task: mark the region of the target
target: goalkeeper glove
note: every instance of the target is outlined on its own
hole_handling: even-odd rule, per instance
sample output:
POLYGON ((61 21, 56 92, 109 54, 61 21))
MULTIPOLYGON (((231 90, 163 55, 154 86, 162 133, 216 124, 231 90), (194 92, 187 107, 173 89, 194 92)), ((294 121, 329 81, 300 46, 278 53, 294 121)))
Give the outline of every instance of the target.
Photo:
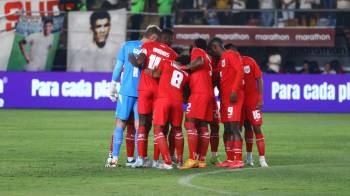
POLYGON ((112 102, 116 102, 118 96, 118 92, 116 86, 117 88, 117 82, 113 80, 112 80, 110 84, 109 89, 108 95, 110 99, 112 102))

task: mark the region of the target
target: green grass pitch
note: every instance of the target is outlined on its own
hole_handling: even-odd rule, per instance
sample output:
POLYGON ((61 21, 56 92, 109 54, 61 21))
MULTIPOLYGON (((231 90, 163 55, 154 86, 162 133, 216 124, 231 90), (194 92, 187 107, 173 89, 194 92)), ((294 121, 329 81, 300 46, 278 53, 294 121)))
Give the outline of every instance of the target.
MULTIPOLYGON (((205 169, 161 171, 153 169, 132 169, 123 167, 115 169, 108 169, 103 167, 106 159, 111 134, 114 128, 114 111, 11 110, 0 110, 0 195, 134 195, 286 195, 350 195, 350 114, 308 114, 268 113, 264 115, 264 129, 267 146, 267 158, 270 168, 264 169, 257 167, 239 170, 219 169, 211 166, 205 169)), ((221 159, 225 158, 221 141, 220 146, 221 159)), ((257 161, 256 150, 254 145, 255 161, 257 161)), ((122 153, 125 157, 125 146, 122 153)))

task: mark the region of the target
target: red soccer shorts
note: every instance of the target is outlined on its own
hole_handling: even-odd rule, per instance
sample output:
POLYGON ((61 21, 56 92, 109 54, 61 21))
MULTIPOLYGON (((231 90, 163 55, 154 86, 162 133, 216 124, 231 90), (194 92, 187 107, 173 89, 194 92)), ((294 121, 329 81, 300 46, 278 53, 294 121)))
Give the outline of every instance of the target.
POLYGON ((188 101, 188 105, 186 113, 186 117, 188 118, 192 118, 207 121, 213 121, 213 97, 212 95, 198 94, 191 94, 188 101))
POLYGON ((240 122, 242 109, 244 98, 244 94, 242 91, 238 91, 237 96, 237 100, 235 103, 231 103, 229 97, 229 95, 223 95, 221 99, 221 106, 220 108, 221 120, 223 123, 226 122, 240 122))
POLYGON ((180 126, 182 125, 183 115, 182 102, 178 102, 170 99, 168 98, 158 98, 155 102, 153 116, 153 124, 156 125, 164 126, 168 122, 169 122, 174 126, 180 126))
POLYGON ((149 90, 139 90, 138 93, 138 113, 141 114, 150 114, 153 112, 154 104, 155 101, 157 96, 157 89, 151 89, 149 90))
POLYGON ((214 95, 213 100, 213 111, 212 109, 213 113, 213 122, 221 123, 220 122, 220 114, 217 101, 216 102, 216 98, 214 95))
POLYGON ((256 126, 261 126, 262 124, 262 114, 261 110, 257 110, 256 107, 256 105, 243 105, 242 112, 242 121, 243 123, 246 119, 247 120, 249 121, 251 125, 256 126))

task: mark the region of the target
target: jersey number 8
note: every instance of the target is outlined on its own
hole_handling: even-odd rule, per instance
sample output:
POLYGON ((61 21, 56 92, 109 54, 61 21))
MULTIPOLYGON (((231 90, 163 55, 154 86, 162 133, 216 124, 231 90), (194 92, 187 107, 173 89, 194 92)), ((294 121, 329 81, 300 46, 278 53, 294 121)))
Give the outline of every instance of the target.
POLYGON ((172 75, 171 81, 171 85, 179 89, 180 89, 182 80, 183 80, 183 73, 179 72, 180 71, 175 70, 172 75))

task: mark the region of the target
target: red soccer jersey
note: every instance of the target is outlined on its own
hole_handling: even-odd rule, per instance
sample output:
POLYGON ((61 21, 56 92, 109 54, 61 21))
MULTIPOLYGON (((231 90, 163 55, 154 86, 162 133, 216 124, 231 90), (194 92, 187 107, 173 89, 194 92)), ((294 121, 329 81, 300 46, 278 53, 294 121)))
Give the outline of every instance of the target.
POLYGON ((242 59, 239 53, 234 51, 228 50, 227 50, 222 53, 219 63, 220 77, 220 84, 221 96, 228 96, 233 92, 238 92, 239 90, 243 90, 243 68, 242 59))
POLYGON ((189 77, 188 73, 184 71, 179 67, 172 62, 172 61, 165 60, 160 63, 159 69, 161 72, 161 76, 159 80, 158 94, 157 98, 169 98, 177 101, 182 102, 183 96, 183 86, 189 81, 189 77))
MULTIPOLYGON (((144 44, 143 44, 141 48, 143 53, 147 56, 146 60, 144 64, 144 68, 147 68, 152 70, 156 70, 158 67, 161 61, 165 59, 170 60, 174 60, 177 58, 177 54, 175 51, 165 44, 157 42, 148 42, 144 44)), ((155 79, 149 75, 144 73, 142 70, 141 74, 138 90, 148 90, 153 88, 157 88, 158 82, 159 81, 155 79)))
POLYGON ((253 100, 251 99, 256 100, 258 97, 257 81, 256 80, 262 76, 262 73, 259 67, 254 59, 250 57, 246 56, 242 56, 243 67, 244 73, 244 89, 245 97, 248 101, 248 99, 253 100))
POLYGON ((191 54, 191 61, 193 61, 199 57, 200 57, 204 60, 204 64, 198 68, 194 70, 190 76, 190 87, 191 93, 208 94, 213 94, 212 77, 211 79, 212 71, 211 60, 208 54, 203 50, 199 48, 193 48, 191 54))

